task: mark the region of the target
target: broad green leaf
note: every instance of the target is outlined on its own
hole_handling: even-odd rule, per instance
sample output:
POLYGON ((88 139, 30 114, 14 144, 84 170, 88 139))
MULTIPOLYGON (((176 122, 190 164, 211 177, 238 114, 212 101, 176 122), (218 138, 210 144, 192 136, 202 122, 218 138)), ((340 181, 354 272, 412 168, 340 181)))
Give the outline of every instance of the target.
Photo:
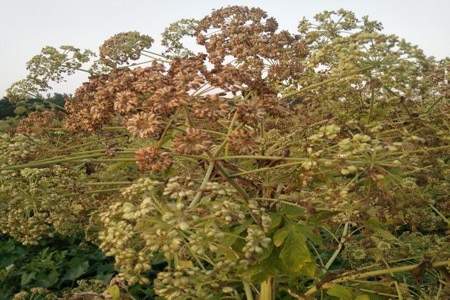
POLYGON ((35 279, 36 275, 36 273, 34 272, 23 272, 21 276, 21 286, 23 287, 27 285, 33 280, 35 279))
POLYGON ((256 265, 250 267, 244 274, 244 276, 248 281, 261 282, 271 276, 276 276, 278 272, 278 267, 281 263, 276 251, 272 251, 271 255, 267 258, 263 260, 256 265))
POLYGON ((315 263, 311 262, 305 264, 302 270, 302 274, 308 277, 314 277, 316 273, 316 267, 315 263))
POLYGON ((302 224, 298 224, 296 225, 298 229, 299 230, 300 230, 304 236, 315 244, 318 245, 322 245, 322 241, 320 235, 313 232, 313 227, 308 225, 302 224))
POLYGON ((323 221, 329 219, 337 214, 337 212, 335 211, 321 210, 314 213, 314 215, 310 217, 309 222, 310 223, 317 224, 321 224, 322 222, 323 221))
POLYGON ((271 225, 271 229, 274 229, 278 227, 281 223, 283 219, 281 215, 277 213, 272 213, 271 216, 271 221, 272 219, 271 225))
POLYGON ((68 280, 72 281, 80 277, 88 271, 89 267, 89 261, 82 259, 84 258, 78 257, 73 257, 69 262, 67 266, 68 268, 65 274, 64 275, 63 280, 68 280))
POLYGON ((370 300, 370 296, 369 296, 366 294, 360 294, 362 295, 358 295, 355 299, 356 300, 370 300))
POLYGON ((280 247, 284 242, 289 233, 289 228, 290 227, 286 226, 276 231, 273 237, 273 242, 276 247, 280 247))
POLYGON ((229 260, 236 260, 240 257, 238 255, 231 247, 222 245, 217 245, 218 248, 216 252, 218 253, 216 254, 222 255, 228 259, 229 260))
POLYGON ((58 281, 60 276, 60 273, 56 270, 52 270, 49 272, 43 272, 38 275, 36 279, 36 285, 42 287, 48 288, 55 285, 58 281))
POLYGON ((280 210, 280 214, 290 217, 292 217, 303 216, 305 213, 305 209, 294 205, 290 205, 282 203, 280 210))
POLYGON ((238 236, 244 231, 245 231, 246 227, 245 225, 239 225, 235 227, 229 232, 233 234, 226 234, 224 238, 223 239, 223 245, 230 246, 234 244, 237 239, 238 236))
POLYGON ((95 269, 96 273, 96 274, 95 278, 104 282, 109 282, 114 274, 115 271, 112 265, 108 263, 104 263, 104 264, 97 265, 95 269))
POLYGON ((352 291, 351 289, 341 285, 336 284, 336 285, 327 290, 327 294, 331 296, 336 297, 340 300, 354 300, 352 291))
POLYGON ((297 226, 290 226, 288 234, 284 242, 283 247, 280 253, 280 258, 282 262, 284 270, 285 270, 289 273, 298 275, 303 273, 307 269, 306 275, 311 274, 311 264, 313 264, 313 260, 310 253, 306 243, 306 238, 302 233, 297 226))

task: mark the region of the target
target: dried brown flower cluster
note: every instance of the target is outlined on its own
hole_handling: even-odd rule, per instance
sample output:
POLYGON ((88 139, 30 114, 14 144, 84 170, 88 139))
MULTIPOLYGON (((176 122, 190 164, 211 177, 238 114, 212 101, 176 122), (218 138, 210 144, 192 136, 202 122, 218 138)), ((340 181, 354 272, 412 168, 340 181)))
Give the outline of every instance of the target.
POLYGON ((184 154, 202 154, 210 149, 213 143, 213 142, 208 134, 199 129, 193 128, 187 128, 185 134, 175 137, 174 141, 172 146, 177 153, 184 154))
POLYGON ((256 152, 258 144, 256 140, 257 134, 253 130, 245 129, 237 129, 229 135, 229 140, 228 144, 230 149, 231 150, 236 153, 243 154, 251 154, 256 152))
POLYGON ((230 6, 215 11, 200 21, 196 34, 197 42, 205 47, 208 54, 208 59, 214 66, 208 77, 210 81, 229 90, 236 90, 244 85, 253 91, 265 93, 271 90, 265 79, 279 81, 283 80, 294 79, 301 75, 303 70, 302 63, 307 53, 304 42, 286 31, 277 32, 278 24, 274 18, 269 18, 265 12, 258 8, 251 8, 239 6, 230 6))
POLYGON ((209 95, 202 97, 194 98, 191 107, 191 111, 194 117, 199 119, 216 120, 227 115, 230 111, 229 105, 225 99, 219 97, 219 95, 209 95))
MULTIPOLYGON (((279 115, 283 110, 272 82, 293 79, 292 73, 300 77, 302 70, 301 63, 307 53, 302 42, 286 32, 276 32, 278 24, 261 10, 234 6, 215 11, 199 23, 195 34, 200 45, 206 46, 206 54, 199 54, 186 57, 177 57, 167 63, 154 62, 150 67, 130 69, 126 68, 114 71, 107 75, 94 76, 76 92, 74 99, 68 102, 67 107, 70 117, 66 120, 69 129, 92 131, 98 129, 117 115, 121 115, 128 129, 138 137, 156 137, 160 129, 155 120, 166 120, 178 111, 187 112, 190 119, 207 119, 214 120, 228 116, 236 107, 240 121, 252 125, 266 115, 279 115), (240 92, 246 100, 232 99, 224 91, 240 92), (211 70, 206 62, 211 62, 214 66, 211 70), (146 116, 149 122, 143 121, 146 116)), ((113 46, 119 35, 104 43, 102 47, 103 57, 108 45, 113 46)))
POLYGON ((126 122, 126 128, 133 134, 138 137, 143 138, 158 137, 162 130, 163 129, 162 122, 160 121, 158 116, 152 113, 147 113, 141 112, 136 114, 129 118, 126 122))
POLYGON ((47 110, 42 112, 34 112, 30 113, 27 117, 21 120, 16 128, 16 132, 22 134, 39 134, 43 132, 50 127, 59 119, 62 117, 61 113, 55 113, 57 112, 47 110))
POLYGON ((172 164, 172 159, 169 153, 161 151, 157 146, 151 146, 146 148, 136 151, 135 156, 138 166, 141 171, 147 171, 158 172, 163 171, 169 168, 172 164))

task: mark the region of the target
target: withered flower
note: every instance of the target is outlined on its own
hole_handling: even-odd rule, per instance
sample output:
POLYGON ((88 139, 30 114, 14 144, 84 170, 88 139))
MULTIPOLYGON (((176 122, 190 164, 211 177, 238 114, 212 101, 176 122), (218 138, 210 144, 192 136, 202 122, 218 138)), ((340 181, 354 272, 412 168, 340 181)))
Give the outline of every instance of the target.
POLYGON ((236 107, 237 109, 237 113, 239 121, 245 124, 249 124, 251 125, 256 123, 264 117, 266 113, 265 109, 258 103, 254 101, 250 101, 252 102, 243 102, 239 103, 236 107))
POLYGON ((240 128, 233 131, 229 136, 228 144, 230 150, 239 154, 253 154, 257 149, 256 134, 254 130, 240 128))
POLYGON ((43 132, 46 128, 51 127, 55 120, 57 120, 60 116, 56 112, 50 111, 45 111, 41 112, 32 112, 25 118, 21 120, 16 128, 16 133, 29 134, 39 134, 43 132))
POLYGON ((146 148, 140 149, 136 151, 135 156, 139 170, 144 171, 148 171, 159 172, 167 170, 172 164, 172 159, 169 153, 161 151, 158 147, 152 146, 146 148))
POLYGON ((226 99, 222 99, 217 95, 209 95, 204 97, 196 97, 192 105, 192 113, 196 118, 203 119, 215 120, 221 117, 226 116, 229 111, 230 107, 226 101, 226 99))
POLYGON ((136 93, 129 91, 123 91, 116 94, 116 100, 114 103, 114 110, 118 112, 123 114, 128 113, 134 111, 137 107, 139 103, 139 99, 136 93))
POLYGON ((155 138, 159 136, 163 129, 163 124, 158 116, 152 113, 140 112, 130 117, 126 122, 126 128, 134 135, 141 138, 147 138, 151 137, 155 138))
POLYGON ((193 128, 187 128, 185 134, 180 136, 175 137, 173 141, 173 147, 176 152, 182 154, 189 154, 196 155, 201 154, 210 149, 213 143, 213 142, 209 135, 205 132, 199 129, 193 128))

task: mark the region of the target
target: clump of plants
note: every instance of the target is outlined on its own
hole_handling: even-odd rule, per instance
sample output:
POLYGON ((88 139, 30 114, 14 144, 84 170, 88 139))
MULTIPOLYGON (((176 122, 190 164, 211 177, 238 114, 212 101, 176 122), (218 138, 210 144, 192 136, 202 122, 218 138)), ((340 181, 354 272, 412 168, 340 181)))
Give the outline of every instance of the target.
POLYGON ((449 253, 449 110, 448 59, 438 61, 397 36, 383 34, 381 24, 344 10, 320 12, 313 21, 301 20, 296 33, 279 30, 277 21, 258 8, 232 6, 215 10, 201 20, 182 20, 169 26, 163 36, 164 54, 150 51, 154 39, 136 32, 119 33, 101 45, 99 60, 92 60, 94 53, 70 47, 45 51, 30 61, 28 78, 11 87, 9 99, 48 88, 50 80, 58 81, 86 65, 90 76, 65 103, 65 112, 33 114, 19 124, 16 135, 2 138, 2 207, 2 233, 29 245, 56 233, 68 236, 81 234, 113 258, 118 272, 105 293, 114 299, 129 297, 127 286, 154 284, 154 292, 160 299, 417 299, 446 298, 449 294, 448 277, 449 253), (155 262, 164 264, 154 277, 149 275, 155 262), (187 37, 198 43, 194 50, 183 45, 187 37), (40 130, 25 131, 36 123, 40 130))

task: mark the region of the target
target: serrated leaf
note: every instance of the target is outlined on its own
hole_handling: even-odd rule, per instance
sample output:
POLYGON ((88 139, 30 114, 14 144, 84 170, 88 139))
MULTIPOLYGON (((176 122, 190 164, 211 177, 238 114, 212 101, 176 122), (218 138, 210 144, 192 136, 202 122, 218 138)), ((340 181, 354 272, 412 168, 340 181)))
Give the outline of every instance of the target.
POLYGON ((33 280, 35 279, 36 275, 36 273, 34 272, 29 272, 25 273, 25 272, 21 274, 21 286, 23 287, 25 286, 33 280))
POLYGON ((244 231, 245 231, 246 227, 245 225, 239 225, 235 227, 230 231, 233 234, 227 234, 223 239, 222 245, 230 246, 233 245, 236 241, 238 236, 244 231))
POLYGON ((337 214, 337 212, 336 211, 320 210, 321 211, 317 211, 314 215, 310 217, 309 222, 312 223, 317 224, 321 224, 322 221, 329 219, 337 214))
POLYGON ((39 275, 36 279, 36 285, 39 286, 43 287, 48 288, 56 284, 57 283, 60 276, 59 272, 55 270, 51 270, 50 272, 44 272, 40 274, 39 275))
POLYGON ((217 245, 218 248, 216 252, 218 253, 216 254, 222 255, 229 260, 237 260, 239 257, 237 253, 230 247, 221 245, 217 245))
POLYGON ((302 270, 302 274, 308 277, 314 277, 316 273, 316 267, 315 263, 311 262, 305 264, 302 270))
POLYGON ((281 263, 278 257, 278 252, 277 254, 274 250, 269 257, 263 260, 257 264, 248 268, 245 272, 244 276, 248 281, 261 282, 268 278, 272 276, 276 276, 278 271, 278 267, 281 263))

